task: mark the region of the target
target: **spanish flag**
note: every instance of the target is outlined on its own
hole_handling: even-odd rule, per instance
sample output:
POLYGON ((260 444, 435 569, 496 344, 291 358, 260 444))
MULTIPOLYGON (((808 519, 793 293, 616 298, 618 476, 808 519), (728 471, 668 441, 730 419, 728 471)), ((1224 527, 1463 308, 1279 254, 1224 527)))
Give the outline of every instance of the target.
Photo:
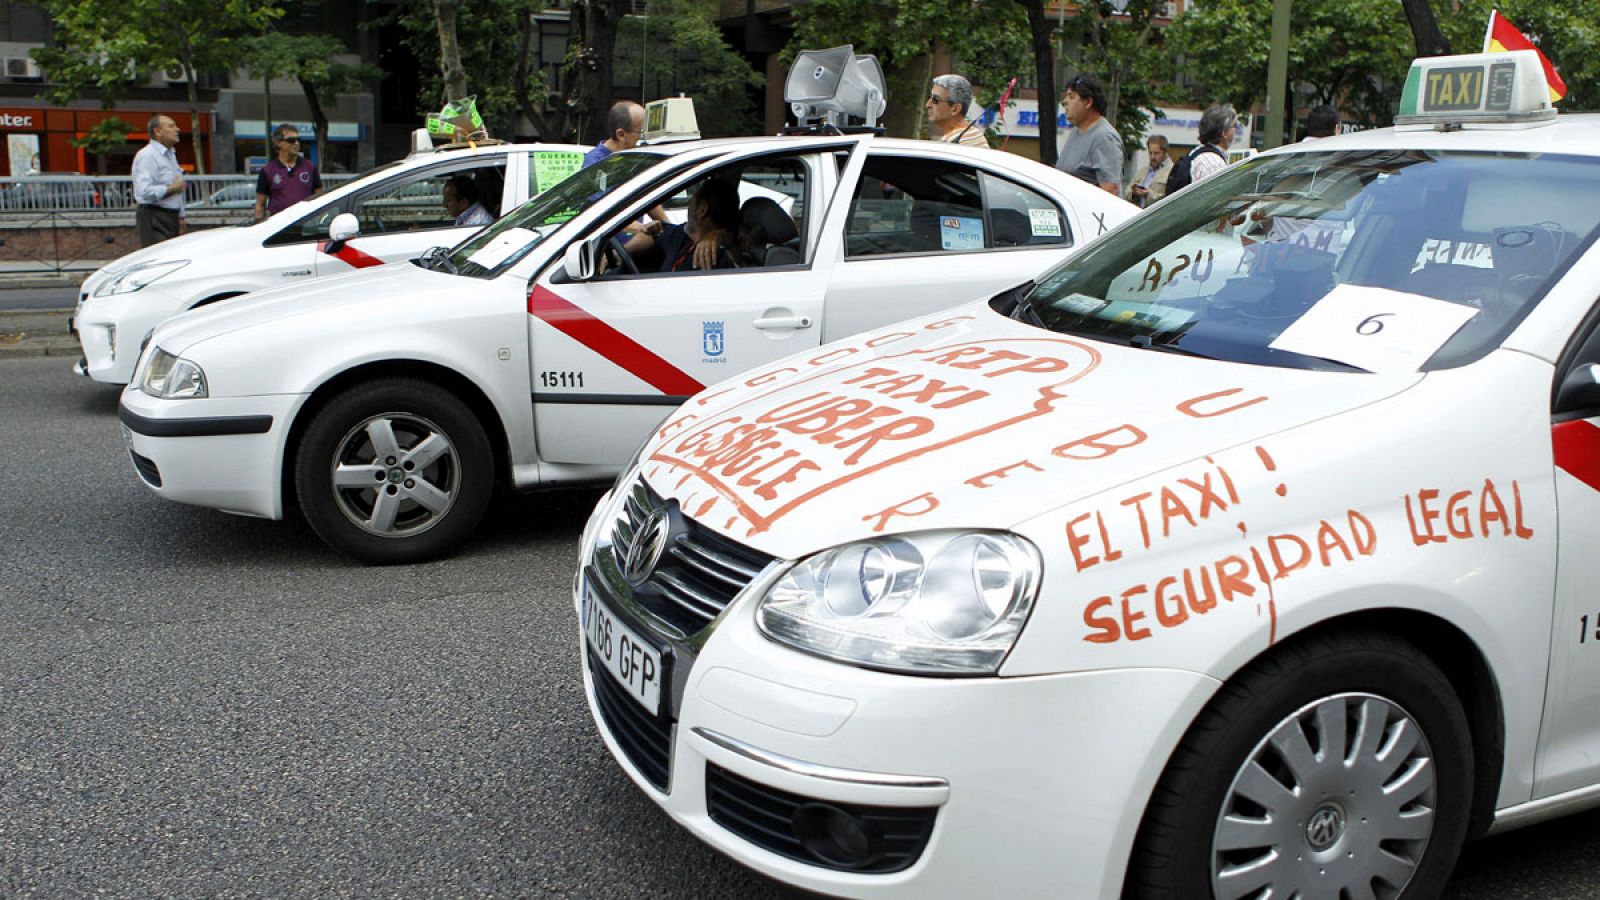
POLYGON ((1544 70, 1551 102, 1554 104, 1563 98, 1567 92, 1567 88, 1554 66, 1538 47, 1525 36, 1496 10, 1492 10, 1485 39, 1484 52, 1503 52, 1519 50, 1532 50, 1537 53, 1544 70))

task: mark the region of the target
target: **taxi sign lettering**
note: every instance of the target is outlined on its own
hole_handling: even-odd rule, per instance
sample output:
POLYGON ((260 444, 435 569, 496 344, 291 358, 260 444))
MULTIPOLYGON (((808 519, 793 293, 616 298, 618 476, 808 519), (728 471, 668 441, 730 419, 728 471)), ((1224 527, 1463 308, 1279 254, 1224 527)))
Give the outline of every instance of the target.
POLYGON ((1473 111, 1480 108, 1483 88, 1483 69, 1478 66, 1429 69, 1426 74, 1423 109, 1428 112, 1473 111))

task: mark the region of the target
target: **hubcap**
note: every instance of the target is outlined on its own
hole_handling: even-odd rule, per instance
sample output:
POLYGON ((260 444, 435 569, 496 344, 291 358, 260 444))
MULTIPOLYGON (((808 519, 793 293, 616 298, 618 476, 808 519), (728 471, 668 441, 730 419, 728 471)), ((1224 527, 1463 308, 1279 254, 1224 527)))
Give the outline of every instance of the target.
POLYGON ((428 419, 406 413, 386 413, 368 418, 349 430, 337 446, 330 473, 338 509, 348 520, 369 533, 385 537, 411 537, 439 523, 449 511, 460 489, 461 473, 459 458, 447 435, 428 419))
POLYGON ((1373 694, 1353 693, 1326 697, 1311 703, 1279 722, 1254 748, 1230 784, 1214 831, 1211 868, 1212 889, 1219 900, 1318 896, 1395 898, 1405 889, 1420 863, 1433 828, 1437 797, 1432 752, 1416 720, 1394 703, 1373 694))

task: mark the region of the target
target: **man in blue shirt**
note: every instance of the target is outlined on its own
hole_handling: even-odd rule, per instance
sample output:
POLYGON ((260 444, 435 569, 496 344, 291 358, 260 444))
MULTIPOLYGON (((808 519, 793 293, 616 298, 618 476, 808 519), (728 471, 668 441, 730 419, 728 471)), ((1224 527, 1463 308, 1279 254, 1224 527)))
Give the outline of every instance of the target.
POLYGON ((585 168, 598 162, 615 152, 633 148, 639 143, 644 125, 645 110, 639 104, 629 101, 618 101, 611 106, 606 116, 605 127, 606 138, 585 155, 583 164, 585 168))
POLYGON ((151 142, 135 155, 132 165, 132 180, 134 197, 137 203, 136 222, 141 247, 146 247, 182 233, 182 217, 184 206, 184 181, 174 148, 182 135, 177 125, 170 117, 158 114, 150 119, 147 127, 151 142))

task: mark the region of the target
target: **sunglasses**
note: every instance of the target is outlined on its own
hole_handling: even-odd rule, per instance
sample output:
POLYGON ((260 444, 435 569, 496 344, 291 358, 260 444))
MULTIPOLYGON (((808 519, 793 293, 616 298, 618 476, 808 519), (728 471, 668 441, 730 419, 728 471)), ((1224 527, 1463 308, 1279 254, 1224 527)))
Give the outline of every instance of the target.
POLYGON ((300 138, 297 136, 286 136, 279 139, 283 143, 292 143, 296 144, 300 143, 300 138))
POLYGON ((928 101, 935 103, 953 103, 953 101, 946 98, 942 98, 937 95, 930 94, 928 101))

